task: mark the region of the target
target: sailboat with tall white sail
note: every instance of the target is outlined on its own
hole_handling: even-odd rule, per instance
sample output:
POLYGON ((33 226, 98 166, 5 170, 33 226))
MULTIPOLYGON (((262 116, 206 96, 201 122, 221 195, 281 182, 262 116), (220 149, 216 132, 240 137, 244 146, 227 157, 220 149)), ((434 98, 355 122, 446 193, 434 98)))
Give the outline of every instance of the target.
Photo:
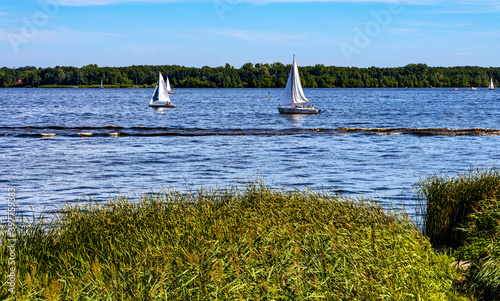
POLYGON ((166 87, 168 94, 175 94, 175 91, 172 91, 169 80, 168 76, 167 75, 166 83, 166 87))
POLYGON ((496 88, 494 86, 493 82, 493 78, 490 78, 489 90, 495 90, 496 88))
POLYGON ((103 79, 101 79, 101 84, 99 88, 104 88, 103 83, 103 79))
POLYGON ((165 82, 161 73, 159 73, 159 78, 158 83, 155 89, 151 99, 150 102, 149 107, 158 108, 173 108, 177 107, 177 106, 171 103, 169 94, 168 94, 166 82, 165 82))
POLYGON ((280 114, 318 114, 322 111, 315 108, 314 109, 314 105, 309 105, 309 100, 305 96, 302 87, 299 74, 298 69, 294 55, 293 63, 286 86, 285 90, 282 97, 281 103, 278 108, 280 114))

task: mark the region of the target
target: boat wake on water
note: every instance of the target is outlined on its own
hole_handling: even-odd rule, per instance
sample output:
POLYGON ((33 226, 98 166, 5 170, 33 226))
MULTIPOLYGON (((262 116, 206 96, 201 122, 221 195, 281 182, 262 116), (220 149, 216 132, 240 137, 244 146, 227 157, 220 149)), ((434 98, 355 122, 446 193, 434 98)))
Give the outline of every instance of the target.
POLYGON ((500 136, 500 129, 484 129, 480 128, 460 129, 436 128, 360 128, 342 127, 333 129, 323 128, 283 129, 222 129, 214 128, 210 129, 196 128, 143 127, 126 127, 114 126, 92 127, 67 127, 57 126, 41 127, 27 126, 25 127, 0 127, 0 136, 46 138, 62 136, 65 137, 78 137, 87 138, 103 136, 123 137, 128 136, 285 136, 308 135, 405 135, 428 136, 500 136))

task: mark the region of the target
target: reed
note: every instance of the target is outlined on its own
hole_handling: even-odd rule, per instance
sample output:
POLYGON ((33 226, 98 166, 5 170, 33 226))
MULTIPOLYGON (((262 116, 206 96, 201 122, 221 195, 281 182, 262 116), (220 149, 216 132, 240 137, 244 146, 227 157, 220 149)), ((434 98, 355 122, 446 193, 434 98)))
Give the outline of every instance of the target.
POLYGON ((500 300, 500 201, 494 199, 482 201, 477 207, 474 213, 470 214, 468 223, 458 230, 463 231, 467 243, 460 247, 456 253, 457 260, 464 262, 468 262, 470 267, 466 275, 465 288, 473 292, 483 300, 500 300))
POLYGON ((435 175, 422 179, 417 186, 417 194, 419 195, 420 205, 424 219, 424 234, 429 237, 432 244, 436 247, 458 248, 463 245, 465 241, 464 232, 458 229, 464 226, 469 220, 469 215, 476 211, 477 207, 485 200, 489 200, 496 199, 500 193, 500 171, 496 168, 470 168, 469 170, 452 177, 445 175, 435 175))
MULTIPOLYGON (((185 193, 170 189, 160 194, 148 194, 135 204, 122 196, 103 204, 90 201, 66 207, 50 220, 40 220, 18 227, 17 258, 17 294, 11 297, 4 282, 0 288, 0 300, 282 300, 467 300, 452 290, 458 272, 450 264, 452 259, 445 254, 434 252, 429 242, 405 215, 386 212, 378 205, 368 200, 340 198, 331 193, 289 189, 271 190, 258 181, 248 183, 242 188, 213 189, 203 188, 185 193)), ((3 241, 0 247, 0 263, 6 264, 5 228, 1 228, 3 241)), ((0 279, 6 279, 6 272, 0 268, 0 279)))

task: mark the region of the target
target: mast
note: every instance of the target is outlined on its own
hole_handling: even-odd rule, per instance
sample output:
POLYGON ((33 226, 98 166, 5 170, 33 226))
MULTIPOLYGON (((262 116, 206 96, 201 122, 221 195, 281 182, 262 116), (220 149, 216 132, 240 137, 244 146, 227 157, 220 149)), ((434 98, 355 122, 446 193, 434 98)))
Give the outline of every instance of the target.
POLYGON ((292 103, 294 103, 294 97, 293 93, 294 87, 294 79, 295 73, 294 75, 296 62, 295 59, 295 55, 294 53, 293 58, 292 72, 291 93, 292 103))

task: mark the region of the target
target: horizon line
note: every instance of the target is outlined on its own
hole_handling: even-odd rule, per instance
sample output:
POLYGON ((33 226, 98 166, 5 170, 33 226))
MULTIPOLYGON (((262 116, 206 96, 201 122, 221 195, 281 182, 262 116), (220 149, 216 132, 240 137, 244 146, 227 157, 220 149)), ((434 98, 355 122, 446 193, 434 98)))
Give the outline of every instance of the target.
MULTIPOLYGON (((149 64, 136 64, 120 66, 100 66, 96 63, 92 63, 79 67, 67 65, 59 65, 48 67, 44 67, 29 65, 17 67, 12 67, 4 66, 0 67, 0 70, 5 69, 10 69, 15 70, 23 68, 34 68, 38 69, 55 68, 76 68, 80 69, 89 66, 95 65, 99 68, 118 68, 139 67, 143 66, 148 67, 162 67, 169 66, 173 67, 192 68, 198 69, 207 68, 225 68, 225 65, 214 66, 210 66, 206 65, 201 67, 189 66, 174 64, 153 65, 149 64)), ((430 68, 452 68, 467 67, 490 68, 500 68, 500 66, 491 66, 469 65, 441 66, 431 66, 425 63, 409 63, 405 65, 401 66, 383 67, 377 66, 363 67, 353 66, 331 65, 325 65, 321 63, 318 63, 314 65, 298 66, 301 67, 314 67, 317 65, 322 65, 325 67, 354 68, 363 69, 378 68, 382 69, 383 68, 387 69, 396 68, 403 68, 410 65, 424 65, 430 68)), ((272 65, 278 63, 285 65, 285 66, 293 64, 291 63, 286 64, 281 62, 265 63, 256 63, 248 62, 243 64, 239 67, 237 67, 228 63, 224 63, 234 68, 241 69, 245 65, 250 63, 255 67, 256 64, 263 65, 272 65)))

